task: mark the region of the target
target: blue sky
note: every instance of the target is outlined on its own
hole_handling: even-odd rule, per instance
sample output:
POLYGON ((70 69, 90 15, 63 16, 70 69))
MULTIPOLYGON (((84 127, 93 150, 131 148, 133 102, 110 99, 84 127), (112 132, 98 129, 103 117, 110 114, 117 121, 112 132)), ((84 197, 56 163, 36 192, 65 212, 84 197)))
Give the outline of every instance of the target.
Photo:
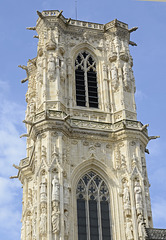
MULTIPOLYGON (((154 227, 162 228, 166 228, 166 158, 165 154, 166 144, 166 130, 165 126, 166 112, 166 49, 166 2, 159 2, 127 0, 101 0, 86 0, 82 1, 78 0, 78 19, 88 21, 102 23, 106 23, 116 18, 128 24, 130 29, 135 26, 140 27, 137 31, 131 34, 131 40, 137 43, 138 47, 129 47, 135 63, 133 68, 137 86, 136 99, 138 118, 143 124, 149 123, 149 135, 160 135, 160 139, 150 141, 148 148, 151 154, 146 156, 149 178, 151 185, 150 191, 151 195, 154 227)), ((21 85, 20 81, 25 77, 25 72, 17 67, 20 64, 25 66, 28 60, 36 56, 37 46, 37 39, 33 39, 34 32, 26 30, 26 27, 35 26, 37 18, 36 10, 63 10, 63 16, 68 17, 75 18, 75 0, 32 0, 27 1, 19 0, 12 1, 10 0, 1 1, 0 26, 0 40, 1 52, 0 65, 1 69, 0 74, 0 235, 2 240, 7 240, 20 239, 21 220, 21 197, 22 192, 21 185, 18 180, 10 180, 8 176, 17 174, 17 172, 12 166, 13 163, 18 164, 20 160, 26 156, 25 149, 25 139, 20 139, 19 136, 26 131, 22 121, 24 118, 26 106, 25 95, 27 88, 27 83, 21 85)))

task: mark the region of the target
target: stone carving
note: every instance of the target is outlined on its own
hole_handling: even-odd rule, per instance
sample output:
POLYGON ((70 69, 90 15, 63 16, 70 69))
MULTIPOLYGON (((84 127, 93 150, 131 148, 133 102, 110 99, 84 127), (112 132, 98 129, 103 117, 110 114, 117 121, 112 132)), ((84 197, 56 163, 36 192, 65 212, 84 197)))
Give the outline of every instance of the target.
POLYGON ((141 187, 139 183, 139 181, 135 181, 134 194, 135 192, 135 199, 137 212, 138 216, 142 211, 142 191, 141 187))
POLYGON ((125 216, 131 216, 131 209, 130 194, 128 184, 126 180, 125 179, 123 186, 123 200, 124 208, 125 216))
POLYGON ((138 218, 138 235, 140 240, 141 240, 145 239, 146 235, 145 228, 145 223, 144 223, 142 215, 139 215, 138 218))
POLYGON ((58 234, 60 229, 59 225, 60 221, 60 214, 59 207, 57 202, 53 201, 53 205, 52 218, 52 229, 53 233, 58 234))
POLYGON ((46 201, 47 193, 46 194, 47 186, 46 179, 44 175, 43 174, 42 179, 40 186, 40 200, 41 202, 45 202, 46 201))
POLYGON ((119 147, 117 144, 115 152, 115 165, 116 169, 120 169, 121 160, 121 156, 119 147))
POLYGON ((64 211, 64 224, 65 236, 68 236, 69 234, 69 220, 68 211, 66 208, 64 211))
POLYGON ((37 80, 41 83, 43 83, 42 74, 43 76, 43 70, 42 66, 43 68, 42 58, 40 57, 38 57, 37 66, 37 80))
POLYGON ((47 220, 46 209, 46 205, 43 205, 41 208, 40 223, 40 233, 41 235, 45 235, 47 231, 47 220))
POLYGON ((48 60, 48 78, 51 82, 52 79, 54 82, 55 78, 55 60, 52 54, 50 54, 48 60))
POLYGON ((30 215, 27 215, 26 226, 26 240, 31 240, 32 234, 32 226, 31 219, 30 215))
POLYGON ((130 82, 129 70, 128 65, 127 63, 124 63, 123 70, 123 74, 124 84, 126 91, 131 91, 131 86, 132 86, 130 82))
POLYGON ((118 88, 118 74, 116 66, 113 64, 112 63, 111 71, 112 83, 113 89, 115 92, 118 88))
POLYGON ((133 229, 131 220, 128 218, 126 220, 126 236, 127 240, 133 240, 134 239, 133 234, 133 229))
POLYGON ((54 201, 54 200, 59 202, 59 180, 57 176, 58 175, 54 175, 54 177, 52 181, 52 201, 54 201))

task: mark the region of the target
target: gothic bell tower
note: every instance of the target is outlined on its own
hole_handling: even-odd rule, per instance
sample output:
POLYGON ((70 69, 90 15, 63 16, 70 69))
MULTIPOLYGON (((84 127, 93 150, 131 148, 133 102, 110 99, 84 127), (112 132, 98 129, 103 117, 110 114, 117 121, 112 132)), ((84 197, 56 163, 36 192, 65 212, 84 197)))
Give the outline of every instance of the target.
POLYGON ((36 26, 28 29, 37 31, 38 42, 37 57, 28 61, 27 66, 19 66, 27 71, 27 77, 22 82, 28 81, 28 90, 26 94, 27 108, 24 122, 27 129, 27 157, 20 161, 18 177, 23 185, 23 197, 22 220, 21 240, 145 240, 145 228, 153 227, 149 189, 149 184, 146 167, 145 153, 147 144, 152 137, 148 137, 147 126, 137 120, 135 101, 134 95, 135 91, 135 81, 132 69, 133 61, 129 51, 129 44, 134 45, 130 40, 130 33, 137 28, 128 29, 128 25, 115 19, 109 23, 103 24, 67 19, 58 10, 37 12, 39 17, 36 26))

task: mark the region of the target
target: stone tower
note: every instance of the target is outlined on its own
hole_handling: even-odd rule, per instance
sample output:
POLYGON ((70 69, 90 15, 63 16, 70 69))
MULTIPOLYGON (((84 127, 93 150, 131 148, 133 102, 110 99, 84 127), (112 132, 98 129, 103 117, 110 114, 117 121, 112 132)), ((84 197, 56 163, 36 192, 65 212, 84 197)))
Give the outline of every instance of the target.
POLYGON ((61 11, 49 11, 37 12, 39 17, 36 26, 27 29, 37 31, 38 44, 37 55, 34 59, 29 60, 26 66, 19 66, 27 71, 27 76, 22 82, 28 81, 28 90, 26 94, 27 107, 25 121, 27 132, 27 157, 20 161, 18 177, 23 185, 23 197, 22 220, 21 240, 141 240, 145 239, 145 228, 153 228, 149 191, 149 183, 147 174, 145 157, 146 147, 150 139, 157 138, 148 136, 147 127, 137 120, 135 101, 134 97, 135 89, 135 82, 132 69, 133 61, 129 51, 129 44, 134 45, 130 40, 130 33, 138 28, 128 29, 128 25, 115 19, 107 24, 100 24, 68 19, 63 16, 61 11))

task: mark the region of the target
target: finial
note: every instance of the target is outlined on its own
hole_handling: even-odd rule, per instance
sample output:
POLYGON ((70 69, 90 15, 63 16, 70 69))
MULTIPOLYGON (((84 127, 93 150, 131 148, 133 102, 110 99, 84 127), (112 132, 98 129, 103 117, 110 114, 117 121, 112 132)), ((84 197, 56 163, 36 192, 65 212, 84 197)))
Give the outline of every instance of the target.
POLYGON ((38 16, 39 16, 42 20, 44 17, 41 12, 37 11, 38 16))
POLYGON ((58 18, 62 15, 63 11, 62 9, 58 14, 57 17, 58 18))

